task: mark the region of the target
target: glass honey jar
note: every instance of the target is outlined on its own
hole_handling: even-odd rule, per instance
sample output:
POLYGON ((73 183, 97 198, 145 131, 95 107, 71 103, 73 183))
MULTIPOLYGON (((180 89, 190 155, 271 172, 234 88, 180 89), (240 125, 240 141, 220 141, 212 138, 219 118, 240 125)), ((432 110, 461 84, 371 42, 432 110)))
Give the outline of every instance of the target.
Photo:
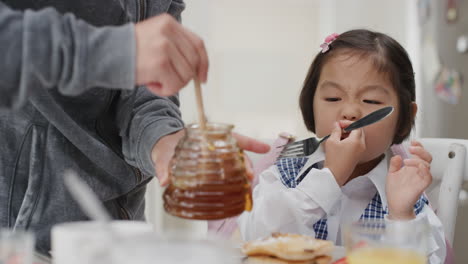
POLYGON ((164 192, 163 196, 165 209, 168 213, 182 218, 204 220, 212 220, 226 218, 240 214, 245 210, 250 211, 252 206, 251 188, 247 178, 243 155, 232 135, 233 125, 215 123, 207 123, 206 130, 202 131, 197 123, 186 126, 186 134, 177 145, 174 156, 171 162, 170 175, 171 182, 164 192))

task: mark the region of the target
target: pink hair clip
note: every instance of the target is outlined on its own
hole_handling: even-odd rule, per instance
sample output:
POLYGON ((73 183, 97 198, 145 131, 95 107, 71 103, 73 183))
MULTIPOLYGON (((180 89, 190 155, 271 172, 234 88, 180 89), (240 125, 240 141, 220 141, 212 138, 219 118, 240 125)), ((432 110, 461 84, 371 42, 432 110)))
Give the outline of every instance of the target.
POLYGON ((338 35, 340 34, 334 33, 326 37, 324 43, 319 46, 323 49, 322 50, 321 52, 323 53, 327 52, 330 48, 329 45, 340 36, 338 35))

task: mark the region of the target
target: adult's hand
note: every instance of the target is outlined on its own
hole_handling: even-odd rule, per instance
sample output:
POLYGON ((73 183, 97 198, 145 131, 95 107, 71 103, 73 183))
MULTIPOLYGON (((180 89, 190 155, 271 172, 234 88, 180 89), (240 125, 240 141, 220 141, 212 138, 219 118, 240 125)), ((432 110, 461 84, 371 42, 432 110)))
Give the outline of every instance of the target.
POLYGON ((177 131, 178 132, 164 136, 157 141, 152 150, 151 156, 153 163, 155 167, 155 172, 161 186, 166 186, 169 182, 169 175, 170 163, 175 151, 176 146, 179 141, 185 134, 184 130, 177 131))
MULTIPOLYGON (((157 177, 161 186, 166 186, 169 182, 169 175, 170 163, 172 158, 174 154, 175 148, 180 139, 184 136, 185 130, 181 130, 177 132, 163 137, 154 145, 152 152, 152 160, 155 166, 156 174, 157 177)), ((250 151, 257 153, 265 153, 269 151, 269 145, 261 142, 255 139, 242 135, 235 133, 232 134, 236 139, 240 148, 245 150, 250 151)), ((253 173, 252 164, 246 156, 245 163, 247 171, 247 175, 252 181, 253 177, 253 173)))
POLYGON ((161 96, 167 96, 175 94, 182 88, 192 79, 197 78, 202 82, 206 82, 208 69, 208 58, 204 43, 199 37, 185 28, 168 14, 163 14, 146 20, 136 24, 135 28, 136 46, 136 85, 146 85, 150 91, 161 96))
MULTIPOLYGON (((237 133, 233 133, 233 135, 236 139, 238 145, 241 149, 261 154, 266 153, 270 150, 270 146, 253 138, 248 137, 237 133)), ((244 154, 244 161, 246 169, 247 177, 251 180, 255 179, 254 178, 253 164, 249 157, 248 156, 244 154)))

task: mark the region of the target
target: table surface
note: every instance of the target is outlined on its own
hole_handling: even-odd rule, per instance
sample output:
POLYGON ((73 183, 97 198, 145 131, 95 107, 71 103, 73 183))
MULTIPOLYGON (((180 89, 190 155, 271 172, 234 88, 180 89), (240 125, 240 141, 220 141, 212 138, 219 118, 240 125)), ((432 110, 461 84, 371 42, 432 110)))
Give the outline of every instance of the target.
MULTIPOLYGON (((52 262, 50 257, 46 256, 43 255, 37 252, 35 252, 34 255, 33 264, 51 264, 52 262)), ((332 263, 335 261, 344 257, 346 252, 345 253, 345 248, 341 246, 334 246, 334 249, 331 255, 332 255, 332 263)), ((245 257, 244 256, 241 252, 240 254, 240 247, 239 249, 239 255, 241 259, 245 257)))

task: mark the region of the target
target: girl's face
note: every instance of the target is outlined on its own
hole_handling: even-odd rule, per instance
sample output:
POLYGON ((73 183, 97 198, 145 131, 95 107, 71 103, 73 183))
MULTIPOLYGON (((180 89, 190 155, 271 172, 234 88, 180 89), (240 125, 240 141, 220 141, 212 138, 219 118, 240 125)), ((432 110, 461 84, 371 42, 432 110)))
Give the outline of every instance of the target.
MULTIPOLYGON (((314 97, 314 115, 316 132, 317 136, 322 137, 331 133, 335 122, 339 122, 343 129, 355 121, 374 111, 387 106, 394 106, 394 111, 391 115, 380 121, 374 124, 364 127, 366 143, 366 151, 360 159, 360 164, 376 159, 391 146, 397 127, 399 112, 399 104, 396 90, 386 75, 377 71, 372 59, 364 56, 354 56, 347 54, 339 54, 332 58, 323 66, 317 88, 314 97)), ((343 138, 348 137, 344 133, 343 138)))

